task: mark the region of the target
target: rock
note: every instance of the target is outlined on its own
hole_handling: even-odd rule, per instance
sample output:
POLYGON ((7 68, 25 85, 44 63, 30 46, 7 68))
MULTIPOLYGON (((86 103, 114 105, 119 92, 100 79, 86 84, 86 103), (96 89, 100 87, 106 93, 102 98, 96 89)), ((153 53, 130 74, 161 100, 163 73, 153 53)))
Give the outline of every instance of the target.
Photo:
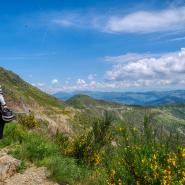
POLYGON ((7 154, 7 150, 0 150, 0 182, 2 182, 6 179, 14 175, 17 171, 17 170, 21 164, 22 163, 18 160, 14 158, 10 155, 7 154))

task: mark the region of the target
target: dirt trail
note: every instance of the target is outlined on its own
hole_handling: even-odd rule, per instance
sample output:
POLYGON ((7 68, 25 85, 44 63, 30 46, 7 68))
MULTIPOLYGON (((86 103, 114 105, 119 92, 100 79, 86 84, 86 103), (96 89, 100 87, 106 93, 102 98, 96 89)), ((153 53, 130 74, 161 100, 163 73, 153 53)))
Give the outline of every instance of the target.
POLYGON ((8 149, 6 148, 0 150, 0 185, 58 185, 58 184, 51 181, 47 178, 47 173, 48 175, 47 168, 43 167, 37 167, 31 164, 32 165, 29 165, 27 169, 21 174, 17 172, 21 164, 21 162, 10 155, 8 153, 8 149))
POLYGON ((40 167, 38 168, 34 166, 24 170, 26 171, 22 174, 18 173, 8 179, 4 182, 4 185, 57 185, 57 183, 52 182, 47 179, 47 169, 44 167, 40 167))

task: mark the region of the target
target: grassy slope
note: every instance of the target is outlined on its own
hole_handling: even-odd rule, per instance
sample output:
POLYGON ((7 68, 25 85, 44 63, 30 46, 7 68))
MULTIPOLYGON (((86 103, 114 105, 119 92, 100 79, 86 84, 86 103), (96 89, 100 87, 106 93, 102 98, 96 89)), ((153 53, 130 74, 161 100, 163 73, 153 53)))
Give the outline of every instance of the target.
POLYGON ((88 96, 81 95, 77 95, 65 102, 77 108, 79 108, 85 110, 87 114, 98 116, 103 110, 107 110, 111 112, 115 116, 122 121, 126 122, 130 122, 130 123, 135 125, 138 127, 140 127, 143 121, 144 116, 145 112, 150 112, 152 116, 153 123, 157 125, 158 128, 163 126, 169 130, 170 132, 174 129, 180 129, 180 132, 185 134, 185 105, 175 104, 170 105, 166 106, 151 107, 131 106, 129 106, 113 103, 108 102, 94 99, 88 96))
POLYGON ((8 71, 2 68, 0 68, 0 84, 2 85, 4 92, 9 104, 10 104, 17 107, 22 107, 23 102, 24 104, 29 106, 29 108, 34 107, 34 109, 36 105, 38 106, 50 108, 56 108, 63 109, 64 107, 64 103, 49 95, 32 86, 26 82, 22 80, 19 76, 14 73, 10 71, 8 71))

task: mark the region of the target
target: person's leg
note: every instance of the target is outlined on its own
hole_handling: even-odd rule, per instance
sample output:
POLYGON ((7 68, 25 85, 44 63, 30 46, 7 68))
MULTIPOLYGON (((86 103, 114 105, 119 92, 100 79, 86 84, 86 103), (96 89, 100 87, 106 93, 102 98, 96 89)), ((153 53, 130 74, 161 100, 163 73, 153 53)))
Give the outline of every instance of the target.
POLYGON ((5 123, 4 122, 1 118, 0 121, 0 139, 3 139, 3 135, 5 123))

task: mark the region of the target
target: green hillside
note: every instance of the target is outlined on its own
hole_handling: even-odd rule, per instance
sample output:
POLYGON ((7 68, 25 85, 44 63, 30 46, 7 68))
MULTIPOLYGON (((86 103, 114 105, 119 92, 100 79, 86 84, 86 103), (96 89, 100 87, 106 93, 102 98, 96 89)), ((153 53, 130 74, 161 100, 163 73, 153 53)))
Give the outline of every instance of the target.
POLYGON ((159 129, 163 127, 167 130, 165 131, 171 132, 177 130, 179 131, 180 135, 185 136, 185 105, 181 104, 173 104, 166 106, 145 107, 143 106, 131 106, 114 103, 103 101, 105 100, 97 100, 89 96, 83 95, 76 95, 69 99, 66 103, 74 107, 84 111, 86 115, 89 115, 97 117, 98 116, 102 117, 101 116, 104 111, 108 111, 109 112, 118 120, 133 124, 137 127, 141 127, 143 123, 144 116, 147 112, 151 115, 151 119, 156 128, 159 129))
POLYGON ((0 83, 3 89, 8 104, 14 108, 23 109, 26 107, 33 110, 41 108, 54 109, 63 109, 64 107, 64 103, 53 97, 41 91, 37 88, 22 80, 19 76, 12 72, 4 69, 0 67, 0 83))
POLYGON ((74 96, 65 102, 68 104, 76 108, 93 108, 99 106, 107 106, 111 107, 114 106, 119 106, 119 104, 106 101, 102 100, 98 100, 86 95, 76 95, 74 96))

